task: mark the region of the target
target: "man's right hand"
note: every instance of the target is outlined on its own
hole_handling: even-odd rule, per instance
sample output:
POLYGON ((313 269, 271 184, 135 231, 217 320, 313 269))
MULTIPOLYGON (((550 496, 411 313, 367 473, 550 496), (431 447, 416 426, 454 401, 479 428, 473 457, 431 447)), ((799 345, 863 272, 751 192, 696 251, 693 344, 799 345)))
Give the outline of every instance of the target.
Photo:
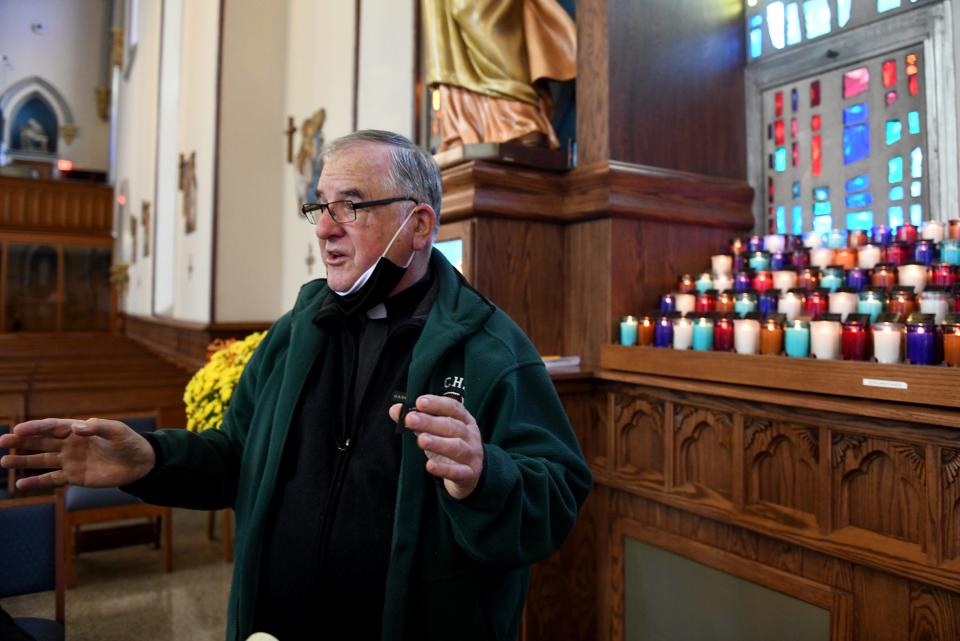
POLYGON ((22 478, 17 481, 17 488, 24 490, 69 484, 90 487, 114 487, 128 484, 145 476, 155 466, 155 456, 152 446, 145 438, 122 422, 93 418, 85 421, 69 419, 46 419, 30 421, 16 425, 11 432, 0 437, 0 448, 9 448, 32 453, 8 455, 0 459, 0 465, 9 469, 53 469, 44 474, 22 478))

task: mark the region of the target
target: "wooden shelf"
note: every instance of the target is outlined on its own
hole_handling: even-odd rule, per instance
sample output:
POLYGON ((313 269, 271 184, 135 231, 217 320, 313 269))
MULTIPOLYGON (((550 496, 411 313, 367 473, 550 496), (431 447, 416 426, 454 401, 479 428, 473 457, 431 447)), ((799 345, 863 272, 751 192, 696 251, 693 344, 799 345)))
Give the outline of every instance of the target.
POLYGON ((606 369, 679 378, 776 389, 797 392, 805 392, 955 408, 960 408, 960 369, 935 366, 883 365, 877 363, 790 358, 786 357, 742 355, 728 352, 703 352, 608 344, 601 348, 600 367, 606 369))

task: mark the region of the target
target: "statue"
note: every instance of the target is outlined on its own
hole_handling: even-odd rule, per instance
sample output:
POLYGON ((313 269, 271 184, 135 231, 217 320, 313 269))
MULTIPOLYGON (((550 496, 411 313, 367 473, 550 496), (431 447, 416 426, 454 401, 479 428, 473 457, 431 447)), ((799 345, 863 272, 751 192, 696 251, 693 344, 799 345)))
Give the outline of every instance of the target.
POLYGON ((323 160, 322 156, 324 143, 322 128, 325 122, 325 109, 321 108, 303 122, 300 128, 301 142, 297 153, 296 166, 298 174, 297 181, 297 196, 300 204, 311 202, 315 202, 315 192, 323 165, 323 160))
POLYGON ((183 154, 180 154, 179 188, 182 193, 182 210, 185 228, 185 234, 190 234, 196 230, 197 218, 197 199, 196 194, 197 190, 196 169, 196 152, 192 151, 188 161, 183 154))
POLYGON ((576 30, 574 22, 557 0, 479 0, 467 3, 457 0, 423 0, 427 67, 426 82, 439 92, 441 151, 463 144, 513 141, 556 148, 559 144, 550 121, 551 102, 539 81, 547 79, 566 81, 576 76, 576 30))
POLYGON ((33 118, 28 118, 26 125, 20 127, 20 148, 26 150, 45 152, 49 151, 49 139, 45 132, 40 122, 33 118))

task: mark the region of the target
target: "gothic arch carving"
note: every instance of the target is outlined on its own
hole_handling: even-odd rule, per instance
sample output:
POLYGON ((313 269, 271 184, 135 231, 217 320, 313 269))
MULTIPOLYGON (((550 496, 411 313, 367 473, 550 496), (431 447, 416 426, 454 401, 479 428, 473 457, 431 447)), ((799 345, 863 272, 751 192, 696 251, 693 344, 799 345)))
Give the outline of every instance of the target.
POLYGON ((38 97, 46 102, 54 111, 59 126, 65 126, 76 127, 74 117, 68 103, 59 91, 49 82, 38 76, 31 76, 20 80, 12 84, 0 97, 0 110, 4 115, 5 122, 3 124, 2 139, 8 146, 11 139, 11 129, 14 118, 21 106, 34 97, 38 97))

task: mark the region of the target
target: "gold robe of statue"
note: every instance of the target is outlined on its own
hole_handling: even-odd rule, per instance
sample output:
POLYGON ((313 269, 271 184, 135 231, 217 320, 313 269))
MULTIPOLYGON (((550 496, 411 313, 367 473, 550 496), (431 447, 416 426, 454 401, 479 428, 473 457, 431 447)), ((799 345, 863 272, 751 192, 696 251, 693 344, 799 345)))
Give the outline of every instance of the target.
POLYGON ((422 0, 426 39, 427 83, 439 89, 441 150, 464 144, 518 140, 533 144, 547 144, 554 149, 559 144, 549 118, 550 100, 537 90, 536 82, 544 79, 569 80, 576 76, 576 28, 571 18, 556 0, 422 0))

